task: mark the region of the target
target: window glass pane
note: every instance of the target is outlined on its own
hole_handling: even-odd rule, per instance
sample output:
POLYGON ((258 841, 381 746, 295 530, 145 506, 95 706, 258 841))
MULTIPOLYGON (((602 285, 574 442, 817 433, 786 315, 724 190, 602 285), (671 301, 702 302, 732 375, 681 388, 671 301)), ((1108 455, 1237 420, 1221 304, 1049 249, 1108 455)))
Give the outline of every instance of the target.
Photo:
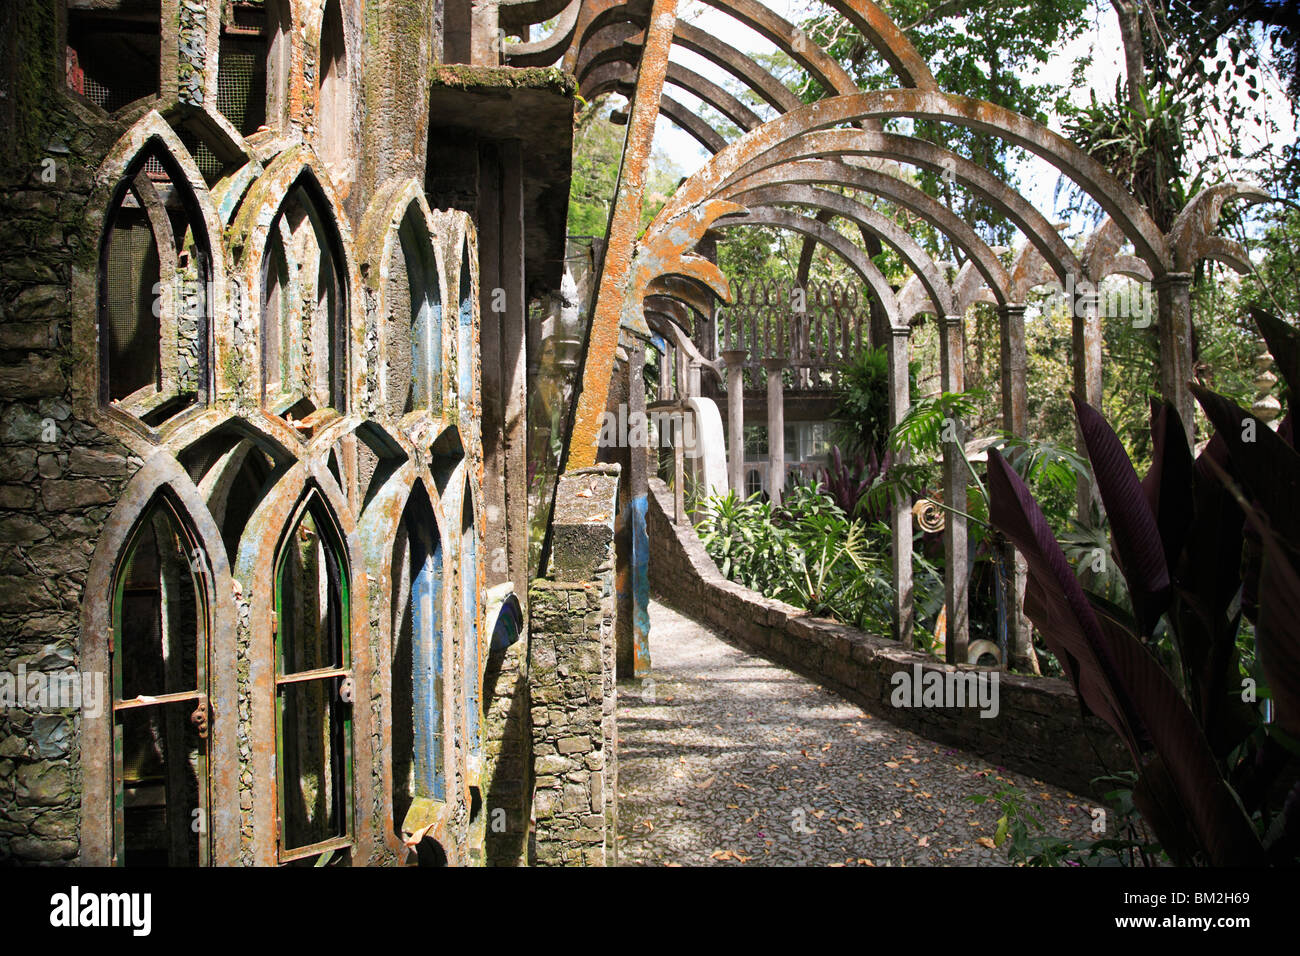
POLYGON ((147 216, 132 193, 128 193, 109 230, 105 255, 104 297, 103 302, 104 334, 107 340, 107 376, 110 400, 121 399, 148 385, 156 385, 160 382, 159 359, 160 340, 159 321, 154 309, 155 288, 160 281, 159 255, 147 216))
POLYGON ((346 767, 345 762, 346 730, 344 706, 338 699, 339 678, 326 678, 282 685, 280 689, 281 799, 283 808, 281 842, 284 849, 303 847, 345 834, 346 767))
POLYGON ((308 508, 286 543, 280 571, 278 621, 281 654, 280 674, 291 674, 323 668, 343 666, 343 637, 341 568, 334 550, 322 541, 319 523, 313 508, 308 508))
POLYGON ((477 552, 473 512, 467 488, 463 517, 462 536, 462 592, 466 648, 465 656, 467 689, 466 702, 468 717, 470 748, 475 751, 479 748, 480 700, 480 667, 477 580, 477 552))
MULTIPOLYGON (((278 691, 278 772, 282 850, 290 850, 346 835, 350 744, 350 706, 338 696, 343 676, 331 676, 280 684, 278 691)), ((344 665, 347 655, 345 571, 328 517, 319 498, 313 497, 283 547, 277 582, 278 643, 280 648, 280 677, 344 665)))
POLYGON ((183 538, 165 507, 157 505, 140 528, 130 557, 123 570, 121 607, 116 648, 120 679, 119 699, 128 700, 142 694, 151 696, 196 690, 198 680, 196 661, 199 622, 198 599, 183 538))
POLYGON ((204 773, 202 743, 190 718, 195 705, 189 701, 123 710, 117 715, 117 736, 121 754, 120 777, 122 865, 191 866, 200 865, 200 832, 206 830, 206 821, 200 820, 199 786, 200 774, 204 773))

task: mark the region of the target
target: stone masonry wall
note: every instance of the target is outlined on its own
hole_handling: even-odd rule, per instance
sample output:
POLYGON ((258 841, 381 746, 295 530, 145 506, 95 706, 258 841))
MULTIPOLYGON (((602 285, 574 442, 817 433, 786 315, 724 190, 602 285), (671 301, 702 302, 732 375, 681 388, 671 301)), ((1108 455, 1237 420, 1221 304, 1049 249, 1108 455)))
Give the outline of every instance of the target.
MULTIPOLYGON (((70 291, 72 266, 92 261, 99 239, 83 226, 94 170, 112 140, 80 123, 62 99, 47 95, 56 51, 53 4, 8 4, 0 22, 19 56, 0 70, 19 128, 0 145, 0 367, 0 671, 11 681, 23 674, 70 675, 82 669, 78 654, 78 609, 95 540, 122 487, 142 462, 118 443, 73 417, 68 375, 74 360, 66 347, 71 338, 70 291)), ((80 709, 37 706, 0 702, 0 862, 71 863, 78 857, 81 800, 80 709)), ((111 692, 106 675, 97 674, 98 704, 111 692)), ((29 688, 10 686, 22 697, 29 688)))
POLYGON ((536 833, 536 865, 605 865, 607 837, 605 763, 611 748, 604 735, 602 661, 600 631, 612 624, 612 606, 608 595, 591 583, 567 583, 538 580, 530 593, 533 640, 531 666, 536 833))
POLYGON ((557 484, 552 532, 551 579, 536 579, 530 591, 530 667, 535 833, 534 862, 539 865, 604 865, 616 863, 617 805, 617 771, 616 690, 614 664, 614 568, 613 521, 617 500, 619 467, 606 465, 567 474, 557 484))
POLYGON ((1094 786, 1093 779, 1130 766, 1125 750, 1107 726, 1094 716, 1083 717, 1075 691, 1065 681, 1000 673, 998 716, 981 719, 977 708, 892 707, 892 674, 920 665, 923 671, 981 670, 973 667, 954 667, 880 637, 808 613, 783 602, 767 598, 723 577, 691 526, 672 523, 672 494, 660 479, 651 479, 648 521, 651 589, 661 600, 759 654, 787 665, 877 715, 937 741, 971 750, 989 760, 1085 795, 1110 788, 1094 786))
POLYGON ((529 708, 528 641, 526 637, 503 651, 494 651, 489 657, 485 671, 483 694, 484 706, 483 739, 483 797, 487 816, 483 863, 490 866, 527 865, 532 768, 531 763, 532 729, 529 708))

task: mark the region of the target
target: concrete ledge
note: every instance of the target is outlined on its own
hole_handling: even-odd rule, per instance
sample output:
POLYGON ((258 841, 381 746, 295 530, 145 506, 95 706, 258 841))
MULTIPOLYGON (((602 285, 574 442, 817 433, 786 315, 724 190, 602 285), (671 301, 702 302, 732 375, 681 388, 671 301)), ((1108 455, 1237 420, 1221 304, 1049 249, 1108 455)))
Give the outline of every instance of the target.
POLYGON ((1085 717, 1073 688, 1063 680, 998 673, 997 716, 981 717, 978 707, 904 707, 891 704, 897 686, 894 675, 902 671, 914 679, 936 671, 941 676, 982 672, 991 669, 949 665, 880 637, 765 597, 723 577, 690 524, 674 525, 672 494, 661 479, 651 479, 647 521, 650 544, 650 587, 659 600, 724 634, 733 641, 795 670, 878 716, 939 742, 969 750, 992 762, 1079 793, 1097 795, 1112 787, 1092 785, 1093 778, 1132 767, 1126 751, 1107 725, 1091 715, 1085 717))

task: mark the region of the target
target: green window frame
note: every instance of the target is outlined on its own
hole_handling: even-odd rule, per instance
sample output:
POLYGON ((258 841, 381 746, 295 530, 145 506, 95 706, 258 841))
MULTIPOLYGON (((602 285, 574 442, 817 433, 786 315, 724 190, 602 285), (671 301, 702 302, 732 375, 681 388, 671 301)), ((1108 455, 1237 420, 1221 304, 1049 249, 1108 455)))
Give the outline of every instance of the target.
POLYGON ((113 829, 112 866, 128 866, 128 810, 140 811, 139 755, 127 753, 128 724, 150 723, 165 776, 161 785, 168 797, 162 808, 171 842, 168 849, 169 865, 212 864, 211 811, 209 660, 210 608, 210 565, 200 543, 179 510, 166 495, 159 495, 144 509, 115 569, 109 654, 112 689, 112 765, 113 829), (183 683, 184 654, 179 660, 168 656, 182 645, 167 647, 170 611, 160 543, 156 540, 160 522, 171 530, 180 549, 194 597, 194 664, 193 689, 167 690, 167 684, 183 683), (128 614, 132 617, 132 633, 140 621, 140 599, 153 604, 152 592, 157 591, 156 606, 149 608, 150 617, 155 617, 160 641, 163 694, 143 694, 134 663, 128 688, 127 664, 128 642, 135 642, 127 627, 128 614), (186 771, 173 747, 194 734, 195 748, 190 769, 195 782, 195 804, 189 818, 172 816, 172 797, 178 793, 186 771), (132 569, 147 533, 155 537, 158 587, 131 586, 132 569), (193 834, 195 858, 178 859, 177 833, 193 834), (127 807, 128 790, 132 791, 132 807, 127 807), (137 690, 129 699, 124 694, 137 690))
POLYGON ((349 571, 340 531, 317 491, 311 491, 294 515, 276 561, 274 581, 274 638, 276 731, 277 855, 280 863, 304 863, 316 857, 316 866, 331 863, 354 844, 352 699, 354 683, 351 657, 349 571), (313 607, 307 591, 298 592, 285 575, 309 567, 313 558, 318 597, 324 584, 324 603, 313 607), (316 641, 300 619, 303 609, 318 611, 316 641), (304 817, 303 802, 308 798, 328 815, 321 818, 304 817), (318 753, 305 752, 304 742, 322 745, 318 753), (304 543, 314 533, 318 547, 304 550, 304 543), (319 764, 310 763, 313 756, 320 758, 319 764), (297 551, 298 563, 290 562, 297 551))

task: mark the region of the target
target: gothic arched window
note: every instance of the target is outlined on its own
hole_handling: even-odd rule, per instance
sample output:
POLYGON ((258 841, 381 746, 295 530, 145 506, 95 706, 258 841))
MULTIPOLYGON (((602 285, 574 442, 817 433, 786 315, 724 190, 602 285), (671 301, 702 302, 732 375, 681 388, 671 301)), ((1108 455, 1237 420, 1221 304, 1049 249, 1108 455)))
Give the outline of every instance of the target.
POLYGON ((208 644, 210 569, 206 556, 168 497, 160 494, 147 509, 130 538, 114 582, 111 643, 114 863, 121 865, 206 865, 210 858, 208 644))
POLYGON ((353 683, 350 646, 348 568, 340 534, 320 494, 313 490, 302 504, 281 549, 275 570, 275 662, 277 751, 278 841, 280 862, 300 862, 346 851, 352 841, 352 717, 353 683))

